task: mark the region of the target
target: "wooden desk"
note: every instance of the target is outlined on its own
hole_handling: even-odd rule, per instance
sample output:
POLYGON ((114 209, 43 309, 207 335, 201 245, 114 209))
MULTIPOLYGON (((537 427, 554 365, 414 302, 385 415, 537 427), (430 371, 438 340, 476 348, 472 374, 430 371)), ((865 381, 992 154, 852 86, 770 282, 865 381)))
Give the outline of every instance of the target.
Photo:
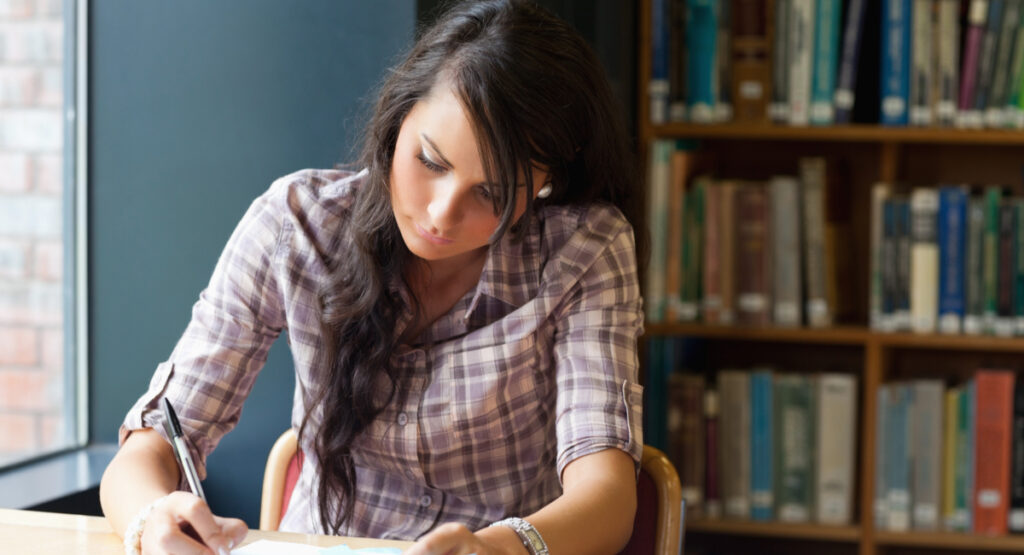
MULTIPOLYGON (((120 537, 112 532, 106 520, 101 517, 74 515, 5 509, 0 509, 0 551, 6 555, 44 554, 120 555, 125 552, 120 537)), ((403 549, 413 544, 409 542, 351 538, 250 530, 243 544, 262 539, 301 543, 327 547, 344 543, 353 548, 376 547, 395 547, 403 549)))

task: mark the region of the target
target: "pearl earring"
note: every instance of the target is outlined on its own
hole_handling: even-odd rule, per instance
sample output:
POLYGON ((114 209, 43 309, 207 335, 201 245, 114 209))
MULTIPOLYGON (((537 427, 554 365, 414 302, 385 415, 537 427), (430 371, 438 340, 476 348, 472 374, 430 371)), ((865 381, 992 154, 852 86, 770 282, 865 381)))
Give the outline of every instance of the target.
POLYGON ((552 192, 552 187, 550 183, 545 185, 540 189, 539 189, 537 193, 537 197, 542 199, 546 198, 550 196, 552 192))

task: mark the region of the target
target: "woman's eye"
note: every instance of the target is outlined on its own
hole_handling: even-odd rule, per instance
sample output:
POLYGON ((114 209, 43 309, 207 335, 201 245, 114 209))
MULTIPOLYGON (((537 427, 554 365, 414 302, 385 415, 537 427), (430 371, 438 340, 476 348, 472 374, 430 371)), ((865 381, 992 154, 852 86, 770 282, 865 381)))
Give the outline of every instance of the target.
POLYGON ((421 152, 416 155, 416 156, 423 166, 432 172, 440 174, 447 171, 445 167, 435 163, 428 158, 421 152))
POLYGON ((493 196, 491 192, 486 188, 482 186, 476 187, 477 193, 482 200, 489 202, 493 202, 493 196))

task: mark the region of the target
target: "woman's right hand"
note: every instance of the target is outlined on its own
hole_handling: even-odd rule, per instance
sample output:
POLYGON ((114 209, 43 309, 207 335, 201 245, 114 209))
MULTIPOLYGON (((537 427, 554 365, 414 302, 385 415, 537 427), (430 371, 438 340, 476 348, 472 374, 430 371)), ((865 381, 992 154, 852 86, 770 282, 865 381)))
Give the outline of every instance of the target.
POLYGON ((170 494, 157 504, 146 519, 141 538, 141 551, 143 555, 228 555, 233 547, 238 546, 245 537, 248 529, 244 521, 234 518, 220 517, 213 515, 207 503, 192 493, 179 491, 170 494))

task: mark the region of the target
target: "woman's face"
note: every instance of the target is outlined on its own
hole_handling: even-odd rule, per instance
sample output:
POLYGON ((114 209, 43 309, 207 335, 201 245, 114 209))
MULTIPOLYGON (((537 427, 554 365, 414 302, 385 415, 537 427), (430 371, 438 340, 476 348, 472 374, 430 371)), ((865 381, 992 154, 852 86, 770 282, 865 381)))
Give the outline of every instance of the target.
MULTIPOLYGON (((458 99, 446 83, 439 81, 428 97, 415 104, 402 123, 397 141, 390 177, 390 185, 392 208, 405 244, 413 254, 427 261, 460 261, 459 256, 469 261, 485 252, 489 239, 501 220, 495 213, 492 196, 495 187, 487 182, 471 122, 458 99)), ((526 200, 522 190, 518 196, 513 221, 517 220, 525 210, 526 200)), ((547 178, 547 173, 535 168, 532 175, 535 192, 547 178)))

